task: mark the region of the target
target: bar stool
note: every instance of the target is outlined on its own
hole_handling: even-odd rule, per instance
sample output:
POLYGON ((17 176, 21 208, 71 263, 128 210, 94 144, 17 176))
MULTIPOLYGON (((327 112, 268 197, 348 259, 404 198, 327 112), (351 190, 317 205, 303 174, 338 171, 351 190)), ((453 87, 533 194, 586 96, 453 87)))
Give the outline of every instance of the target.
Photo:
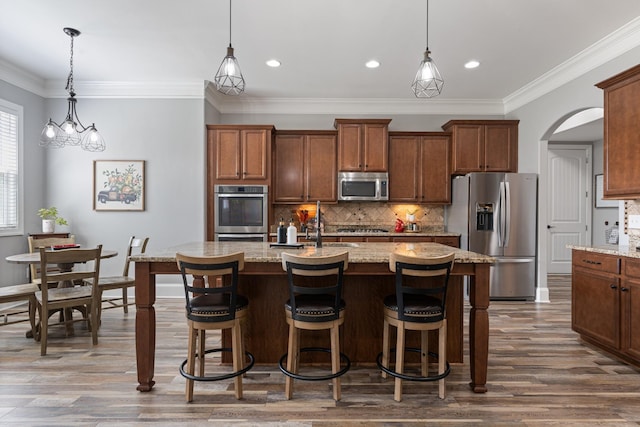
POLYGON ((238 272, 242 270, 244 265, 244 253, 240 252, 222 256, 198 257, 189 256, 180 253, 176 254, 177 264, 183 278, 186 302, 186 313, 189 329, 188 356, 180 366, 180 374, 187 379, 185 392, 187 403, 193 400, 194 381, 216 381, 234 378, 235 394, 236 399, 241 399, 243 393, 241 376, 254 366, 254 355, 244 350, 241 323, 247 317, 248 301, 246 297, 237 294, 238 272), (233 372, 219 375, 205 375, 205 355, 214 352, 232 352, 233 372), (232 329, 232 347, 205 350, 206 330, 232 329), (199 374, 195 375, 196 359, 199 366, 199 374), (193 285, 189 285, 188 275, 193 276, 193 285), (245 356, 250 360, 245 367, 245 356))
POLYGON ((394 401, 402 401, 402 380, 417 381, 438 381, 439 385, 438 395, 441 399, 445 399, 445 378, 450 372, 450 367, 446 359, 446 331, 447 325, 445 309, 446 295, 449 277, 454 261, 454 253, 436 257, 420 258, 392 252, 389 261, 390 270, 395 273, 395 293, 384 298, 383 352, 377 356, 377 363, 385 379, 388 374, 395 377, 394 401), (421 375, 404 374, 404 361, 405 351, 420 353, 421 375), (421 331, 421 349, 405 347, 405 330, 421 331), (438 330, 438 354, 428 351, 428 334, 429 330, 438 330), (438 372, 429 376, 428 362, 429 356, 438 360, 438 372), (390 350, 390 325, 397 328, 396 348, 390 350), (392 351, 396 354, 395 371, 389 367, 389 356, 392 351))
POLYGON ((282 253, 282 265, 288 277, 290 299, 285 303, 286 320, 289 326, 288 351, 279 360, 279 368, 287 377, 285 383, 285 394, 287 399, 291 399, 293 392, 293 379, 313 381, 322 381, 333 380, 333 399, 337 401, 341 398, 340 377, 350 369, 350 359, 340 351, 339 328, 344 322, 345 303, 342 299, 343 273, 348 268, 348 251, 336 255, 313 257, 282 253), (332 373, 328 375, 299 375, 299 361, 301 352, 328 352, 331 356, 332 373), (331 349, 312 347, 300 348, 300 330, 330 330, 331 349), (346 365, 341 370, 341 361, 346 365), (331 280, 331 285, 326 284, 331 280))

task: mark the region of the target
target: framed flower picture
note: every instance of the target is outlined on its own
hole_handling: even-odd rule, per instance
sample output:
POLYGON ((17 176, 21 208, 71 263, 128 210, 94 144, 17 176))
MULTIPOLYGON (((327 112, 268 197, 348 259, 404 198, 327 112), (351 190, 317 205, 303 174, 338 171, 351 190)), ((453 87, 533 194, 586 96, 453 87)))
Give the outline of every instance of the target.
POLYGON ((145 161, 141 160, 94 160, 94 184, 93 207, 94 211, 145 211, 145 161))

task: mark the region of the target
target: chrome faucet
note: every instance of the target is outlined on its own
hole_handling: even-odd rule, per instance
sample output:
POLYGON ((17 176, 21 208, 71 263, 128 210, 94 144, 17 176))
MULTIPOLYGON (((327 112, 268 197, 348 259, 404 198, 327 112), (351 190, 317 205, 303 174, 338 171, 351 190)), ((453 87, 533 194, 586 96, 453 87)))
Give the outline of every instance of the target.
POLYGON ((320 201, 317 201, 316 220, 316 234, 315 238, 309 237, 309 229, 307 226, 306 232, 306 236, 305 236, 307 240, 315 240, 315 248, 322 248, 322 244, 321 223, 321 214, 320 201))

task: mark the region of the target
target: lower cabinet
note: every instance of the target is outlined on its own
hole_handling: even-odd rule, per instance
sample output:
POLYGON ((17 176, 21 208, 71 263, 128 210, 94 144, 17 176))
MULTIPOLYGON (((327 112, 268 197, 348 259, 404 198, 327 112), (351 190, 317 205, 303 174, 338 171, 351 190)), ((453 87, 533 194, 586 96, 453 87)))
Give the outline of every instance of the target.
POLYGON ((640 260, 614 255, 610 255, 578 250, 572 250, 572 329, 580 334, 583 339, 629 362, 640 366, 640 260))

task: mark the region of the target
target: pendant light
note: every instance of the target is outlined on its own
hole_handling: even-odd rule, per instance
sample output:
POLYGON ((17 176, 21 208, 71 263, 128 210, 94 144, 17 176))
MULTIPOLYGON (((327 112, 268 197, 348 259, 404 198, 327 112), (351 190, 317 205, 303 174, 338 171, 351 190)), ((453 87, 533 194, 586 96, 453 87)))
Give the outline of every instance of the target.
POLYGON ((40 145, 44 147, 57 148, 61 148, 67 145, 76 146, 80 145, 85 150, 93 152, 104 151, 106 147, 104 140, 93 123, 89 127, 85 127, 77 116, 76 107, 77 102, 73 85, 73 47, 74 37, 80 36, 80 31, 72 28, 64 28, 63 31, 69 36, 71 41, 70 58, 70 71, 65 89, 68 93, 68 110, 65 120, 60 124, 56 123, 50 118, 42 131, 40 139, 40 145))
POLYGON ((214 78, 214 82, 215 86, 218 91, 227 95, 239 95, 244 91, 245 83, 237 60, 234 55, 234 50, 231 43, 231 0, 229 0, 229 45, 227 49, 227 54, 224 58, 214 78))
POLYGON ((428 31, 429 1, 427 0, 426 27, 426 49, 424 53, 424 57, 421 63, 411 86, 416 97, 421 98, 429 98, 434 97, 440 94, 443 88, 444 82, 437 68, 435 63, 430 56, 431 53, 428 46, 428 31))

